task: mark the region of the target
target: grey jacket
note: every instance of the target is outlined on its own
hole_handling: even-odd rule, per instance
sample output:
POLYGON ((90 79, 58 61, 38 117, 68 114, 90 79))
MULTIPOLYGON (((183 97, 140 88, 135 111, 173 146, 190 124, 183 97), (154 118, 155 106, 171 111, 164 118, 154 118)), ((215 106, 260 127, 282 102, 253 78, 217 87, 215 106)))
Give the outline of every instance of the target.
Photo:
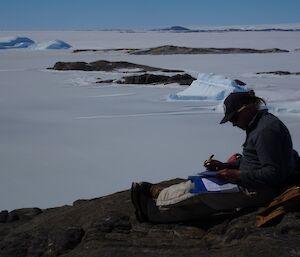
POLYGON ((239 166, 241 173, 241 185, 247 188, 253 189, 271 187, 269 188, 279 189, 287 185, 289 176, 292 174, 294 168, 293 151, 293 147, 290 134, 286 126, 275 116, 270 113, 266 110, 260 110, 251 121, 246 131, 246 139, 243 145, 243 155, 240 161, 239 166))

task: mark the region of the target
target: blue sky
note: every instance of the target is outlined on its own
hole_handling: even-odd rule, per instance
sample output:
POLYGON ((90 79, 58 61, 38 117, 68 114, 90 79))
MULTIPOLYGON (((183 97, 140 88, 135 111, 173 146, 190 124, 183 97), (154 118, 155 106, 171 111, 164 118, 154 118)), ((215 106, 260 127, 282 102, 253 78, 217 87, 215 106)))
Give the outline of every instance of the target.
POLYGON ((37 30, 97 29, 136 28, 159 28, 174 25, 190 26, 195 25, 236 25, 294 23, 300 23, 300 0, 50 0, 46 1, 40 0, 1 0, 0 5, 0 30, 24 30, 28 29, 37 30))

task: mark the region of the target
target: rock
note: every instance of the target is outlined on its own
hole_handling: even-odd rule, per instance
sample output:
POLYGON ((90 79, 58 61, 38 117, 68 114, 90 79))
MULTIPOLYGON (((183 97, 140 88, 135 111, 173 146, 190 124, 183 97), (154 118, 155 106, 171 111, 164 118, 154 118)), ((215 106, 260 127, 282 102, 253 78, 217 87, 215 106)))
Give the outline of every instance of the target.
POLYGON ((150 74, 144 74, 140 75, 136 75, 123 77, 122 80, 117 81, 116 83, 123 84, 164 84, 177 83, 181 85, 190 85, 195 78, 194 78, 188 74, 177 74, 173 76, 160 75, 150 74))
POLYGON ((82 238, 84 234, 84 231, 79 227, 68 227, 66 228, 60 228, 56 230, 50 231, 48 238, 48 243, 46 251, 46 256, 48 254, 47 253, 56 256, 58 256, 69 251, 73 249, 80 243, 82 238))
POLYGON ((167 83, 177 83, 181 85, 189 85, 195 80, 197 79, 195 78, 190 75, 185 73, 186 74, 177 74, 173 76, 168 79, 167 83))
POLYGON ((47 69, 62 70, 73 70, 94 71, 103 71, 107 72, 114 71, 125 72, 129 70, 134 70, 140 72, 154 71, 171 72, 183 72, 179 70, 172 70, 153 67, 145 65, 131 63, 129 62, 122 62, 124 61, 116 62, 112 62, 104 60, 101 60, 89 63, 83 62, 58 62, 52 67, 47 69))
POLYGON ((117 83, 124 84, 161 84, 167 81, 169 77, 169 76, 162 75, 146 74, 141 74, 143 75, 138 75, 123 77, 123 80, 119 81, 117 81, 117 83))
MULTIPOLYGON (((112 52, 121 52, 130 54, 135 55, 161 55, 182 54, 237 54, 265 53, 284 53, 289 52, 288 50, 276 48, 263 49, 241 48, 215 48, 211 47, 207 48, 197 48, 168 45, 162 46, 145 49, 124 48, 120 49, 77 49, 73 51, 74 53, 81 52, 86 52, 86 51, 103 53, 112 52)), ((170 31, 177 32, 193 32, 193 30, 190 30, 183 27, 171 27, 170 31), (171 30, 173 28, 175 30, 171 30)), ((297 51, 297 49, 294 50, 297 51)))
POLYGON ((42 213, 42 210, 38 208, 21 208, 23 209, 18 209, 14 210, 9 213, 6 221, 8 222, 12 222, 18 220, 26 220, 31 219, 36 216, 42 213))
MULTIPOLYGON (((93 257, 104 256, 125 257, 129 256, 140 257, 150 257, 154 256, 161 257, 186 257, 201 256, 216 257, 247 256, 263 257, 267 256, 282 257, 298 256, 300 251, 300 212, 293 212, 286 214, 279 223, 263 228, 255 227, 257 209, 250 209, 234 214, 222 214, 195 222, 172 224, 162 224, 138 223, 135 217, 130 198, 130 191, 128 190, 110 195, 89 200, 78 200, 71 206, 65 206, 43 210, 39 215, 34 216, 30 219, 21 219, 16 222, 0 223, 0 257, 52 257, 56 256, 73 257, 93 257)), ((163 185, 169 185, 183 181, 179 179, 169 181, 164 181, 163 185)))
POLYGON ((130 54, 137 55, 161 55, 182 54, 227 54, 248 53, 275 53, 290 52, 287 50, 275 48, 267 49, 258 50, 260 49, 242 48, 197 48, 185 47, 169 45, 164 45, 166 46, 161 46, 147 49, 143 49, 139 50, 131 51, 130 54))
POLYGON ((237 84, 241 86, 245 86, 246 84, 246 83, 240 80, 236 79, 233 81, 237 83, 237 84))
POLYGON ((8 215, 8 211, 6 210, 2 211, 0 213, 0 223, 5 223, 7 220, 8 215))
POLYGON ((101 53, 116 52, 127 53, 133 51, 139 50, 140 49, 132 48, 114 48, 112 49, 77 49, 73 50, 73 53, 86 52, 94 52, 101 53))
POLYGON ((95 83, 104 84, 110 84, 114 82, 114 80, 110 79, 108 80, 100 80, 95 83))
POLYGON ((61 70, 79 70, 88 71, 92 71, 93 69, 88 63, 84 62, 57 62, 54 66, 54 67, 48 69, 61 70))
POLYGON ((279 76, 284 75, 300 75, 300 72, 296 72, 282 71, 272 71, 268 72, 259 72, 255 73, 258 75, 262 75, 266 74, 267 76, 267 74, 274 75, 281 75, 279 76))

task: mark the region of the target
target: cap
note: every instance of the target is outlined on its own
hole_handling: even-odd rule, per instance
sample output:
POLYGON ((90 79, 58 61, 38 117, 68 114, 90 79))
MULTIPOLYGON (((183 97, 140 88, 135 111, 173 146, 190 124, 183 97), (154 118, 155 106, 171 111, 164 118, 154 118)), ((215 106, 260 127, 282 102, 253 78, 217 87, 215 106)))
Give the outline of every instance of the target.
POLYGON ((224 101, 224 112, 225 114, 223 118, 220 123, 221 124, 225 123, 231 120, 232 118, 241 107, 248 104, 252 103, 253 101, 254 92, 252 91, 248 91, 250 92, 237 92, 229 94, 225 100, 224 101))

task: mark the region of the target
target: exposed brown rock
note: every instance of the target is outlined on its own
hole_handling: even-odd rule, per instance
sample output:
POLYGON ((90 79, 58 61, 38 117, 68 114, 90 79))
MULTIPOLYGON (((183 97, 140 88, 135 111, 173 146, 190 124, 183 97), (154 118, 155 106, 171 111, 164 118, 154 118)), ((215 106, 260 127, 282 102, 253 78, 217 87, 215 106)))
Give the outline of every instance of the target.
POLYGON ((117 71, 120 69, 140 69, 140 72, 154 71, 171 72, 184 72, 180 70, 173 70, 153 67, 145 65, 138 64, 127 62, 122 61, 116 62, 112 62, 104 60, 101 60, 97 61, 88 63, 84 62, 58 62, 52 67, 47 69, 62 70, 73 70, 94 71, 104 71, 108 72, 113 71, 117 71))
POLYGON ((128 76, 122 78, 122 80, 116 82, 116 83, 123 84, 164 84, 177 83, 181 85, 190 85, 195 78, 194 78, 188 74, 177 74, 173 76, 160 75, 150 74, 144 74, 140 75, 128 76))
POLYGON ((247 53, 274 53, 289 52, 288 50, 278 49, 279 48, 264 49, 258 50, 260 49, 242 48, 198 48, 184 47, 169 45, 164 45, 166 46, 161 46, 147 49, 143 49, 134 51, 131 51, 130 54, 139 55, 161 55, 182 54, 226 54, 247 53))
POLYGON ((246 83, 240 80, 236 79, 234 79, 234 83, 235 81, 238 85, 243 86, 247 85, 246 84, 246 83))
POLYGON ((73 53, 88 52, 90 52, 105 53, 110 52, 122 52, 126 53, 131 51, 140 50, 136 48, 115 48, 113 49, 77 49, 73 50, 73 53))
POLYGON ((114 82, 114 80, 110 79, 108 80, 99 80, 95 83, 102 84, 110 84, 114 82))
MULTIPOLYGON (((288 50, 276 48, 263 49, 241 48, 216 48, 212 47, 206 48, 198 48, 186 47, 170 45, 161 46, 145 49, 124 48, 116 49, 79 49, 72 51, 75 53, 88 51, 101 53, 112 52, 120 52, 127 53, 135 55, 161 55, 182 54, 233 54, 242 53, 246 54, 257 53, 276 53, 289 52, 288 50)), ((297 49, 294 50, 297 51, 297 49)))
POLYGON ((260 75, 264 74, 279 75, 300 75, 300 72, 296 72, 282 71, 272 71, 268 72, 258 72, 255 74, 260 75))
MULTIPOLYGON (((52 257, 56 256, 73 257, 93 257, 104 256, 125 257, 129 256, 140 257, 182 257, 203 256, 216 257, 221 256, 225 257, 238 256, 244 257, 248 256, 263 257, 267 256, 278 257, 284 257, 297 256, 300 251, 300 212, 287 213, 281 221, 270 227, 260 228, 255 227, 255 216, 257 212, 255 209, 241 211, 235 215, 229 214, 220 214, 214 217, 193 222, 176 224, 163 224, 137 223, 130 199, 130 192, 128 190, 103 197, 89 200, 77 200, 73 206, 64 206, 57 208, 46 209, 31 219, 18 220, 10 223, 0 223, 0 257, 52 257)), ((173 184, 183 180, 164 181, 164 184, 173 184)))
POLYGON ((0 223, 5 223, 7 220, 8 215, 8 211, 6 210, 2 211, 0 213, 0 223))

